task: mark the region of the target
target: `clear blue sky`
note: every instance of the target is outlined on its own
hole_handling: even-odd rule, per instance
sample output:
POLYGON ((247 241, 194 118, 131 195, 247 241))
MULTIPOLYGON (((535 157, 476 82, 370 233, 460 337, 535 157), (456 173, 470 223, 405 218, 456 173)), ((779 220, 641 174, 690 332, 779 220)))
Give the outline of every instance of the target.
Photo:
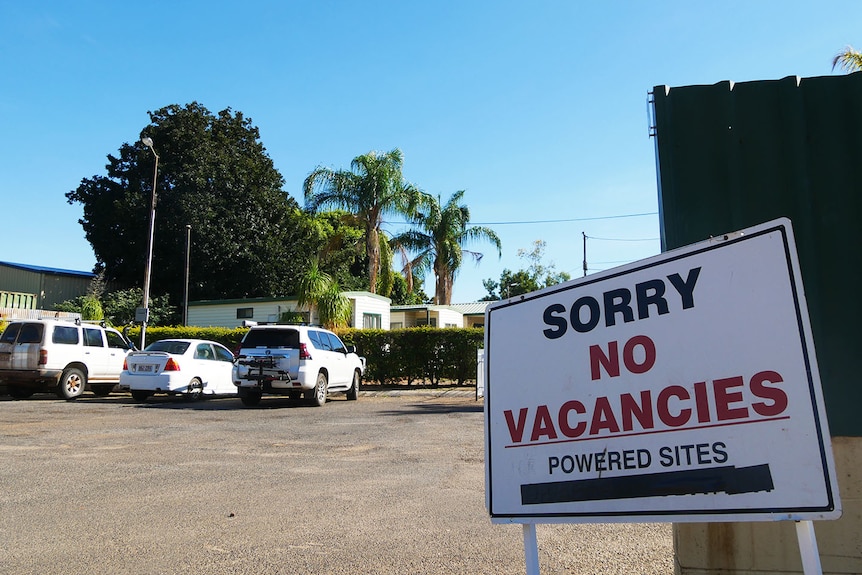
MULTIPOLYGON (((228 107, 252 119, 274 164, 285 179, 285 191, 302 203, 301 184, 316 165, 348 169, 351 158, 371 150, 402 149, 407 180, 444 200, 462 188, 474 222, 496 229, 504 246, 501 260, 486 243, 471 247, 486 254, 479 267, 468 261, 456 280, 453 302, 473 301, 486 294, 481 280, 526 267, 516 253, 539 239, 547 242, 545 261, 577 277, 582 276, 583 232, 587 234, 588 269, 602 270, 660 252, 654 142, 648 137, 647 94, 656 85, 678 86, 831 74, 831 58, 848 44, 862 48, 862 2, 757 1, 691 2, 484 1, 404 2, 209 2, 190 0, 135 2, 29 2, 0 0, 0 193, 2 225, 0 260, 77 270, 91 270, 96 260, 79 223, 81 205, 68 206, 64 196, 84 178, 105 174, 106 157, 136 139, 149 121, 147 112, 169 105, 198 101, 214 113, 228 107)), ((426 293, 433 294, 433 277, 426 278, 426 293)))

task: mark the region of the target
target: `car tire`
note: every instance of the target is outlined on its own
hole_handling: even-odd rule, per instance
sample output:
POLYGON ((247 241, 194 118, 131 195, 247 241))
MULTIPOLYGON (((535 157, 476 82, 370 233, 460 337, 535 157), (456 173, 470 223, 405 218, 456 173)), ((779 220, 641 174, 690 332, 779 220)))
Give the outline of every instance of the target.
POLYGON ((242 404, 247 407, 255 407, 259 405, 262 397, 262 391, 255 389, 250 389, 246 392, 239 396, 240 397, 242 404))
POLYGON ((317 407, 323 406, 326 403, 328 383, 326 374, 322 372, 319 372, 316 382, 315 387, 307 392, 306 399, 308 399, 311 405, 317 407))
POLYGON ((151 393, 145 390, 131 390, 130 392, 133 399, 139 402, 143 402, 147 400, 151 393))
POLYGON ((32 389, 24 387, 9 385, 7 388, 8 395, 14 399, 24 399, 28 398, 32 396, 34 392, 32 389))
POLYGON ((60 379, 57 393, 60 398, 70 401, 80 397, 83 393, 86 386, 86 377, 83 371, 78 368, 68 368, 63 371, 60 379))
POLYGON ((91 385, 91 391, 96 395, 100 397, 105 397, 109 395, 113 390, 114 386, 113 384, 109 385, 103 385, 91 385))
POLYGON ((184 394, 184 398, 190 401, 194 401, 198 400, 202 397, 203 391, 203 386, 202 382, 200 378, 194 377, 190 382, 187 388, 187 392, 184 394))
POLYGON ((355 400, 358 398, 358 394, 360 387, 361 376, 360 371, 356 370, 353 376, 353 381, 351 386, 346 393, 347 400, 355 400))

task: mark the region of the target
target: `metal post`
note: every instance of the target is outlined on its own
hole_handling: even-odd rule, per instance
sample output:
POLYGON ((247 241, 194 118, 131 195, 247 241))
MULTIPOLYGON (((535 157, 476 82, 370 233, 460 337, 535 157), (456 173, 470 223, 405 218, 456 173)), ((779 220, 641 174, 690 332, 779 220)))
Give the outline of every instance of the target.
POLYGON ((188 296, 189 288, 190 266, 191 229, 191 225, 186 224, 186 229, 187 233, 186 244, 185 277, 184 285, 183 308, 183 325, 188 326, 188 296))
POLYGON ((822 575, 822 569, 814 529, 813 522, 809 520, 796 522, 796 528, 797 536, 803 568, 804 575, 822 575))
POLYGON ((149 319, 149 303, 150 283, 153 254, 154 231, 157 197, 156 191, 159 157, 153 147, 153 143, 152 139, 148 137, 144 137, 141 141, 145 146, 149 147, 155 157, 153 181, 151 195, 151 205, 149 227, 148 251, 145 270, 143 300, 142 304, 144 311, 144 317, 141 328, 141 349, 145 349, 146 333, 146 329, 149 319))
POLYGON ((525 523, 523 526, 523 536, 525 559, 526 575, 540 575, 540 566, 538 552, 536 523, 525 523))
POLYGON ((587 241, 587 237, 582 230, 583 240, 583 276, 585 277, 587 274, 587 260, 586 253, 587 241))

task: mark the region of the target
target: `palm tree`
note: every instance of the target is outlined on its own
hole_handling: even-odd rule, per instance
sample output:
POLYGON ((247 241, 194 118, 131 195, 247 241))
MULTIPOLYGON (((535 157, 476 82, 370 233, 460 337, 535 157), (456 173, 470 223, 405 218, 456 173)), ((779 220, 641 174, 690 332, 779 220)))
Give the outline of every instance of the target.
POLYGON ((303 186, 307 210, 314 212, 323 207, 341 208, 353 212, 364 229, 366 254, 368 261, 369 291, 377 294, 379 274, 382 268, 380 244, 381 240, 381 225, 385 215, 399 214, 409 217, 414 207, 424 194, 415 187, 404 180, 402 173, 403 160, 401 151, 397 148, 387 153, 370 152, 352 159, 350 171, 317 167, 305 180, 303 186))
POLYGON ((436 279, 434 303, 444 305, 451 304, 452 292, 455 277, 462 264, 464 253, 472 256, 477 263, 482 260, 483 254, 463 249, 469 242, 477 240, 488 240, 497 248, 498 256, 501 256, 501 241, 492 229, 480 226, 468 226, 470 216, 468 206, 459 203, 466 192, 462 190, 453 194, 443 207, 440 196, 436 198, 430 197, 417 208, 417 213, 412 219, 419 229, 406 231, 392 239, 395 248, 418 253, 415 257, 404 266, 405 275, 418 274, 433 271, 436 279))
POLYGON ((304 275, 300 278, 297 288, 298 306, 308 306, 310 317, 312 308, 316 307, 320 322, 328 328, 341 327, 348 325, 352 309, 350 302, 343 294, 337 282, 328 274, 320 270, 318 260, 314 259, 309 266, 304 275))
POLYGON ((862 53, 856 51, 851 46, 847 46, 845 49, 834 57, 832 69, 839 67, 848 72, 853 72, 862 70, 862 53))

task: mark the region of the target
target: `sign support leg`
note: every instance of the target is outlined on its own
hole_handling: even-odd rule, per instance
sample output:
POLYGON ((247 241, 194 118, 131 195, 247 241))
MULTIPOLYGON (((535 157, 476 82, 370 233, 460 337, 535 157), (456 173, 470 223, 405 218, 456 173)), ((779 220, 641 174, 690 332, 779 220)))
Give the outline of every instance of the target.
POLYGON ((523 535, 526 571, 526 575, 540 575, 540 570, 538 552, 536 523, 525 523, 523 526, 523 535))
POLYGON ((822 570, 816 540, 813 522, 809 520, 804 521, 796 521, 796 530, 803 568, 804 575, 822 575, 822 570))

